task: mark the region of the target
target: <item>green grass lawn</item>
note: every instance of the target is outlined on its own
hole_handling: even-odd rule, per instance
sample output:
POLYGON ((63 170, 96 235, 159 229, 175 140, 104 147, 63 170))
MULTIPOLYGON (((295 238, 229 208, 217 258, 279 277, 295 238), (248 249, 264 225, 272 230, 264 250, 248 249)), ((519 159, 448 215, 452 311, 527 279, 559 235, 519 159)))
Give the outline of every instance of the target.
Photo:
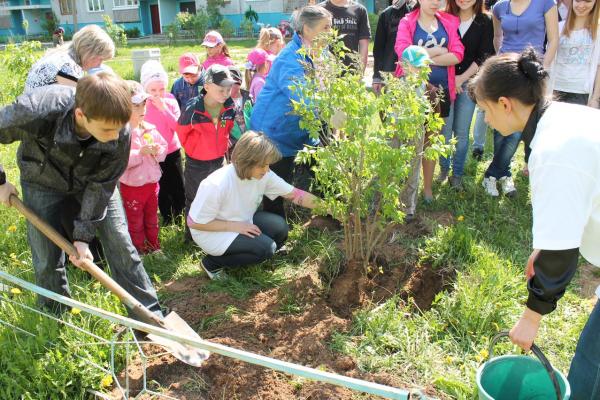
MULTIPOLYGON (((499 330, 508 330, 520 315, 527 294, 523 268, 531 249, 531 213, 527 179, 516 173, 517 197, 493 199, 484 194, 481 182, 484 170, 491 158, 491 139, 482 163, 469 160, 466 167, 465 191, 457 194, 446 185, 435 189, 435 203, 420 208, 423 213, 447 212, 454 217, 454 223, 447 226, 438 225, 429 236, 403 242, 425 260, 441 266, 455 268, 456 274, 453 284, 438 295, 431 310, 416 313, 412 306, 396 297, 355 314, 351 331, 334 335, 330 344, 334 350, 353 356, 362 370, 369 371, 386 371, 401 377, 408 384, 435 387, 441 395, 452 398, 474 398, 474 371, 486 356, 490 337, 499 330)), ((81 346, 91 338, 0 300, 0 319, 35 333, 36 337, 30 337, 0 324, 0 398, 48 399, 85 398, 85 388, 102 389, 104 374, 74 356, 83 352, 100 364, 108 365, 108 352, 100 346, 81 346)), ((206 290, 229 293, 238 298, 289 282, 294 276, 293 272, 324 257, 332 265, 339 264, 340 256, 335 247, 336 236, 310 233, 296 224, 290 238, 295 244, 289 255, 277 257, 261 267, 253 267, 223 282, 207 284, 206 290)), ((544 319, 537 343, 556 367, 566 373, 580 332, 592 306, 592 300, 581 297, 576 280, 553 314, 544 319)), ((151 277, 160 288, 162 282, 204 274, 196 268, 202 252, 183 243, 183 227, 170 227, 160 230, 166 260, 146 256, 144 262, 151 277)), ((30 251, 27 244, 25 220, 14 210, 0 206, 0 269, 34 282, 30 251)), ((69 278, 74 298, 112 311, 125 312, 116 299, 80 272, 70 268, 69 278)), ((82 314, 65 314, 66 319, 95 332, 98 336, 109 338, 114 334, 112 325, 82 314)), ((177 57, 186 50, 202 52, 200 46, 181 45, 161 48, 161 58, 171 77, 176 77, 177 57)), ((14 157, 17 145, 0 145, 0 159, 13 183, 20 181, 14 157)), ((119 50, 118 56, 107 64, 128 79, 133 75, 130 48, 119 50)), ((241 64, 248 49, 254 46, 254 41, 232 43, 232 57, 241 64)), ((294 293, 282 299, 284 312, 297 312, 294 293)), ((28 293, 9 295, 27 304, 34 304, 34 296, 28 293)), ((522 168, 523 156, 521 148, 514 159, 514 172, 522 168)), ((514 351, 513 347, 505 343, 497 347, 500 351, 514 351)), ((218 324, 223 315, 216 315, 205 324, 218 324)), ((168 293, 160 290, 159 295, 164 301, 168 293)))

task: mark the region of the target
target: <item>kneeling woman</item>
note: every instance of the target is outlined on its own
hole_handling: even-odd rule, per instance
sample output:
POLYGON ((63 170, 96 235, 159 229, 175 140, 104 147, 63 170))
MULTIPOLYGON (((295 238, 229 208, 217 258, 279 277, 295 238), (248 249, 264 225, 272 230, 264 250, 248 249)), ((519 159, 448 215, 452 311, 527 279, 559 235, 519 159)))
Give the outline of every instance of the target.
POLYGON ((187 221, 194 240, 207 255, 202 261, 202 266, 210 278, 214 279, 223 268, 233 268, 261 262, 273 256, 276 250, 282 246, 288 236, 288 226, 284 218, 276 214, 257 210, 264 196, 274 200, 280 196, 298 205, 314 209, 320 200, 313 195, 293 187, 269 169, 270 165, 280 160, 281 155, 274 144, 261 132, 247 131, 237 143, 232 155, 232 163, 217 170, 202 181, 190 209, 187 221))

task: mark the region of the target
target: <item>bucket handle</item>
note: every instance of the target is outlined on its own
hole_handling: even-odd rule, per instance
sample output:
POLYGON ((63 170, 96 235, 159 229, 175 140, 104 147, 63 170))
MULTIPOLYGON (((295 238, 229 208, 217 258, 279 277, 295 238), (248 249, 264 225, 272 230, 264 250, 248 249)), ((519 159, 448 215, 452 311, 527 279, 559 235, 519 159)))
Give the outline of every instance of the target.
MULTIPOLYGON (((562 400, 562 396, 560 386, 555 373, 554 369, 549 361, 542 352, 537 345, 533 344, 532 343, 531 350, 533 353, 539 360, 542 364, 548 373, 553 384, 556 394, 558 400, 562 400)), ((509 331, 503 331, 496 334, 492 339, 490 343, 489 350, 489 355, 488 360, 493 357, 494 347, 498 340, 505 337, 509 337, 509 331)))

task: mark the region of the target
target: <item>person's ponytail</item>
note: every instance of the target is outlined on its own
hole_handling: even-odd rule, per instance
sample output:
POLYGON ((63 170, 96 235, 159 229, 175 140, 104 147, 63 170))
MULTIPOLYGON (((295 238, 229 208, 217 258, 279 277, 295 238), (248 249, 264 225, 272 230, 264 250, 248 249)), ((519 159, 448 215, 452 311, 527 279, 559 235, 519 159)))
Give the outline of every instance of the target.
POLYGON ((525 76, 529 80, 534 84, 544 80, 544 79, 548 77, 548 72, 544 69, 543 65, 537 57, 533 48, 528 48, 520 54, 517 64, 519 69, 525 76))

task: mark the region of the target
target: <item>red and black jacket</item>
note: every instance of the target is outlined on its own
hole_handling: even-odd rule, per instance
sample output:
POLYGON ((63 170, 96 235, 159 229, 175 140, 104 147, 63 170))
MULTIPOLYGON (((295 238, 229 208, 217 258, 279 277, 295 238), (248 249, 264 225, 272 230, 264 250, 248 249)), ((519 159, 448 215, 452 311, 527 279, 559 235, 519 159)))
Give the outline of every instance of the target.
POLYGON ((215 125, 210 114, 205 110, 204 99, 206 93, 203 89, 198 96, 190 100, 185 110, 181 115, 178 122, 177 131, 178 136, 187 156, 197 160, 207 161, 216 159, 224 156, 228 149, 230 133, 234 125, 235 113, 233 100, 229 97, 225 102, 221 110, 217 124, 215 125))

